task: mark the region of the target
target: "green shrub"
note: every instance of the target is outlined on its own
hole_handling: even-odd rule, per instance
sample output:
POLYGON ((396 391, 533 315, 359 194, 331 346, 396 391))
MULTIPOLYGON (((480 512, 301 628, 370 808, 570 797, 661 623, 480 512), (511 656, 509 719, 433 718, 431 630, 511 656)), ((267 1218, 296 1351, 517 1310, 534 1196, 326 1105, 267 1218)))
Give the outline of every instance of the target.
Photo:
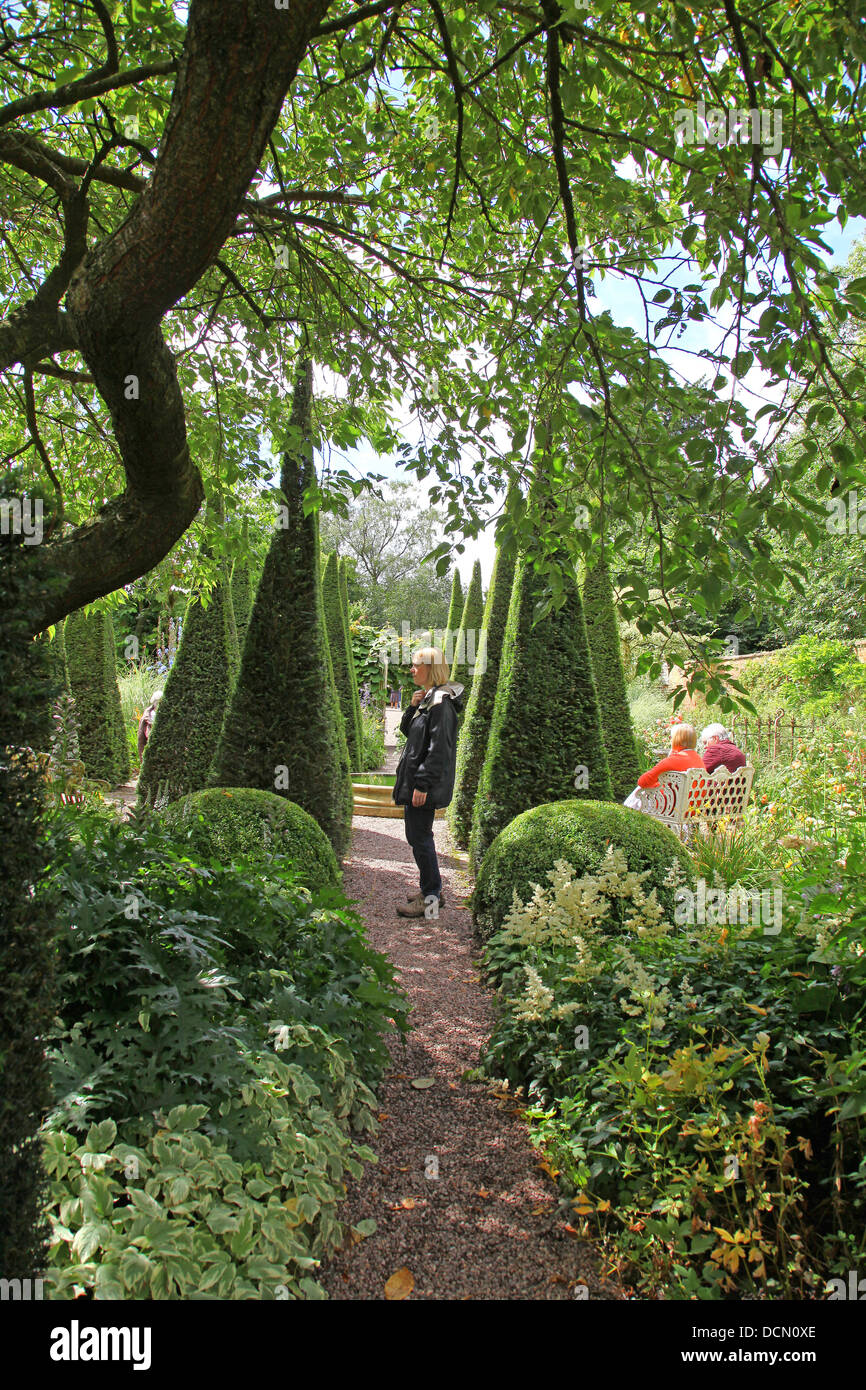
MULTIPOLYGON (((223 1109, 235 1107, 260 1112, 269 1140, 259 1160, 240 1163, 199 1128, 206 1105, 179 1105, 150 1123, 137 1146, 117 1141, 117 1127, 111 1118, 91 1127, 84 1143, 68 1132, 47 1132, 44 1137, 45 1165, 51 1177, 47 1210, 52 1230, 45 1281, 51 1299, 72 1299, 87 1291, 97 1300, 324 1299, 326 1294, 310 1274, 342 1242, 343 1230, 336 1213, 343 1196, 342 1177, 360 1177, 363 1159, 376 1160, 370 1149, 351 1140, 333 1114, 322 1105, 318 1087, 298 1065, 263 1058, 261 1079, 251 1080, 223 1109)), ((345 1069, 342 1059, 335 1056, 336 1069, 345 1069)), ((366 1127, 376 1128, 370 1111, 366 1127)))
MULTIPOLYGON (((393 967, 367 944, 360 921, 334 887, 328 890, 328 906, 316 906, 287 858, 276 854, 252 866, 203 862, 177 844, 161 819, 151 816, 142 824, 120 822, 113 811, 60 807, 48 820, 51 871, 42 888, 56 919, 56 1020, 47 1045, 55 1096, 50 1126, 83 1133, 90 1123, 112 1118, 128 1142, 139 1142, 142 1119, 154 1109, 201 1102, 210 1106, 206 1130, 240 1160, 254 1155, 266 1137, 252 1132, 250 1116, 221 1110, 256 1073, 256 1058, 272 1049, 274 1026, 322 1028, 345 1048, 345 1065, 368 1085, 375 1085, 390 1056, 382 1037, 393 1025, 405 1030, 405 1008, 394 986, 393 967)), ((299 1062, 327 1096, 332 1083, 315 1050, 287 1039, 283 1060, 299 1062)))
POLYGON ((630 871, 649 871, 648 890, 654 887, 667 913, 674 910, 674 888, 665 884, 673 861, 680 865, 686 881, 692 878, 690 857, 673 832, 649 816, 612 803, 575 800, 544 804, 520 814, 495 838, 483 860, 471 902, 477 934, 484 940, 500 928, 512 905, 515 892, 524 902, 531 896, 533 885, 545 885, 557 859, 569 862, 579 875, 596 872, 603 862, 608 846, 622 850, 630 871))
POLYGON ((620 1271, 646 1298, 822 1297, 824 1280, 856 1267, 863 1255, 866 1200, 866 1057, 863 1050, 863 925, 866 918, 866 841, 857 830, 842 870, 828 852, 809 874, 792 874, 776 898, 727 892, 721 900, 680 891, 672 917, 660 919, 623 863, 606 863, 593 877, 576 880, 563 862, 525 905, 514 908, 485 948, 485 963, 500 987, 498 1022, 482 1058, 482 1073, 504 1079, 530 1095, 533 1137, 569 1198, 578 1194, 583 1234, 601 1244, 620 1271))
POLYGON ((386 754, 384 738, 384 722, 381 713, 375 709, 368 708, 362 710, 363 750, 363 766, 361 770, 367 772, 372 772, 381 768, 384 763, 386 754))
POLYGON ((275 853, 286 857, 296 869, 300 881, 313 892, 339 882, 340 871, 330 842, 313 818, 298 805, 272 793, 250 788, 211 788, 185 796, 165 809, 164 818, 168 825, 183 833, 183 844, 189 846, 197 857, 214 857, 228 865, 236 856, 255 857, 275 853))

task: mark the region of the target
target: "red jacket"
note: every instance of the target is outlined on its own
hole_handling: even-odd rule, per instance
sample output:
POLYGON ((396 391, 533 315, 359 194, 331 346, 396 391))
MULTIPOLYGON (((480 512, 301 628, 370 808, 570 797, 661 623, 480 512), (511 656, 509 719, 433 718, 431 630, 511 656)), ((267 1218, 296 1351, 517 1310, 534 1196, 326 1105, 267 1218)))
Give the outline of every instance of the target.
POLYGON ((703 755, 703 766, 710 772, 714 771, 718 766, 723 765, 731 772, 746 765, 746 755, 730 740, 720 740, 716 743, 708 745, 703 755))
POLYGON ((638 778, 638 786, 645 788, 657 785, 660 774, 669 771, 678 771, 696 767, 704 767, 704 763, 696 750, 684 749, 672 753, 662 760, 654 767, 638 778))

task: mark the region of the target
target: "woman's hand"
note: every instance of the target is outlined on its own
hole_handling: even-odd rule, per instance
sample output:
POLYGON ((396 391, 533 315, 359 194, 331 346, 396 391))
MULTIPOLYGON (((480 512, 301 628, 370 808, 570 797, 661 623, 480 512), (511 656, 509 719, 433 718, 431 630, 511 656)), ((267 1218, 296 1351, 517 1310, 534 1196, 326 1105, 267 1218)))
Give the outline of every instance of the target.
POLYGON ((420 807, 424 805, 428 794, 415 788, 412 795, 412 805, 416 807, 420 807))
POLYGON ((418 706, 424 698, 427 692, 422 688, 420 688, 414 692, 411 699, 411 706, 418 706))

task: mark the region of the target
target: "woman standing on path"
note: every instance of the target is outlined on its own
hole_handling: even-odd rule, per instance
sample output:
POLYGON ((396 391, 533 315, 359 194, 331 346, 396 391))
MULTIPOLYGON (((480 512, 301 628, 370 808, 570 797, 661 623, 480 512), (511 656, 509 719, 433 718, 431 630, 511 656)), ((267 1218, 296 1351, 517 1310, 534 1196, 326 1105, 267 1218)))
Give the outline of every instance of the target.
POLYGON ((403 715, 400 727, 407 740, 398 764, 392 796, 396 805, 403 805, 406 836, 419 870, 420 892, 396 908, 399 916, 424 917, 430 905, 445 906, 433 832, 435 809, 450 804, 455 779, 457 736, 457 717, 462 708, 463 684, 449 681, 449 667, 440 648, 423 648, 413 654, 412 674, 414 683, 419 687, 403 715))

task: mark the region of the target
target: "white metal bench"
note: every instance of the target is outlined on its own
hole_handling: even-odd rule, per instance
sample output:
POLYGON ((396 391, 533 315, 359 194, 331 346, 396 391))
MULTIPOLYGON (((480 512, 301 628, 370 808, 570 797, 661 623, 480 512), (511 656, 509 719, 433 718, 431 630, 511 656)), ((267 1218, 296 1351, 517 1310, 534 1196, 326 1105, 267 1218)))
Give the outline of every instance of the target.
POLYGON ((709 774, 703 767, 662 773, 656 786, 636 789, 635 798, 639 803, 638 809, 663 822, 684 839, 696 824, 741 819, 749 798, 754 774, 753 766, 745 766, 732 773, 721 765, 709 774))

